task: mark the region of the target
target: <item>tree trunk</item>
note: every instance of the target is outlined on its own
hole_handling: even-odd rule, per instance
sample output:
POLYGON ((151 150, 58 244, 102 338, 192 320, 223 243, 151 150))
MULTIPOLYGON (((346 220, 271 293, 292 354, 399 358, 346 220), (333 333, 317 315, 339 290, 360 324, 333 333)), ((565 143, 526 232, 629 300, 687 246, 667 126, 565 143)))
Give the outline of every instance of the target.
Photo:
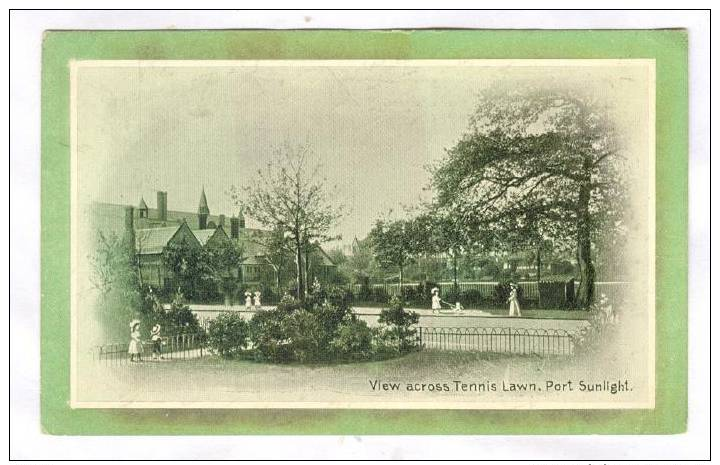
POLYGON ((454 289, 457 294, 458 291, 458 272, 457 255, 453 253, 453 269, 454 285, 454 289))
POLYGON ((297 287, 296 291, 297 299, 302 301, 304 298, 303 266, 302 253, 302 244, 299 235, 296 235, 295 243, 296 249, 296 287, 297 287))
POLYGON ((536 260, 537 279, 538 283, 539 283, 541 279, 541 250, 539 245, 537 249, 536 260))
POLYGON ((580 281, 576 293, 576 304, 582 308, 587 308, 592 304, 594 293, 595 270, 592 262, 591 251, 590 226, 590 215, 589 210, 590 190, 589 186, 585 185, 580 188, 577 240, 577 259, 580 270, 580 281))
POLYGON ((400 265, 399 270, 399 296, 401 300, 403 297, 403 291, 402 293, 403 285, 403 267, 404 266, 400 265))
POLYGON ((304 284, 305 286, 304 291, 306 295, 309 293, 310 284, 309 263, 309 249, 308 251, 309 246, 307 246, 305 251, 304 264, 304 284))

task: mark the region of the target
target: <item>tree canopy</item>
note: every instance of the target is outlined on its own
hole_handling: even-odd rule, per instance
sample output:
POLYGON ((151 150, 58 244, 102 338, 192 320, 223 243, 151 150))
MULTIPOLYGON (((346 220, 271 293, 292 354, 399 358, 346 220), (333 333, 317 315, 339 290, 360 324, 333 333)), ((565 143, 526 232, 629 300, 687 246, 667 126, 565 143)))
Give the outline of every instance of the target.
POLYGON ((245 213, 259 222, 266 228, 278 232, 288 242, 278 241, 278 237, 271 237, 275 244, 289 244, 295 255, 297 297, 303 299, 307 286, 305 260, 304 255, 319 244, 339 238, 330 232, 343 215, 344 207, 337 203, 334 189, 320 173, 320 164, 315 160, 310 146, 291 146, 287 145, 275 150, 273 158, 253 178, 253 183, 245 188, 231 187, 231 194, 234 201, 245 213))
POLYGON ((494 249, 510 249, 536 246, 551 241, 555 247, 574 248, 580 268, 581 278, 577 299, 581 305, 588 305, 592 297, 594 270, 591 254, 592 242, 601 229, 621 229, 624 203, 623 162, 618 136, 611 122, 610 110, 597 99, 588 97, 579 92, 538 89, 503 91, 495 89, 481 94, 467 131, 433 171, 432 186, 435 192, 435 205, 443 214, 457 217, 467 233, 468 243, 482 243, 494 249))

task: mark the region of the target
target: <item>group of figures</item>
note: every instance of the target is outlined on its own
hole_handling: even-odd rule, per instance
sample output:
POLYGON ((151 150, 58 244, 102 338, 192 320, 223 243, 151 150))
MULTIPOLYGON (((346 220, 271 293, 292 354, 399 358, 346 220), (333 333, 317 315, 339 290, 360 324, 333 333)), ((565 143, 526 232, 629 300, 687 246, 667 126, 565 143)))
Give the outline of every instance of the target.
POLYGON ((254 294, 248 291, 249 292, 245 292, 245 306, 246 310, 250 310, 254 307, 256 310, 260 310, 262 308, 261 301, 261 294, 259 291, 255 291, 254 294))
MULTIPOLYGON (((434 314, 440 313, 443 309, 443 305, 447 305, 452 310, 460 314, 464 309, 460 302, 456 302, 454 305, 441 299, 439 288, 435 287, 431 291, 431 307, 434 314)), ((507 301, 509 304, 509 317, 521 317, 518 293, 518 285, 513 283, 510 286, 509 296, 507 301)))
POLYGON ((463 308, 460 302, 456 302, 455 305, 445 301, 440 297, 439 292, 439 288, 435 287, 431 290, 432 299, 431 297, 432 304, 431 306, 434 314, 439 313, 443 310, 442 304, 446 305, 452 310, 459 313, 463 311, 463 308))
MULTIPOLYGON (((141 362, 144 349, 144 344, 141 337, 139 320, 134 320, 130 322, 130 341, 128 351, 131 362, 141 362)), ((152 360, 163 359, 162 350, 163 339, 160 333, 161 329, 161 325, 155 324, 151 330, 150 344, 152 349, 152 360)))

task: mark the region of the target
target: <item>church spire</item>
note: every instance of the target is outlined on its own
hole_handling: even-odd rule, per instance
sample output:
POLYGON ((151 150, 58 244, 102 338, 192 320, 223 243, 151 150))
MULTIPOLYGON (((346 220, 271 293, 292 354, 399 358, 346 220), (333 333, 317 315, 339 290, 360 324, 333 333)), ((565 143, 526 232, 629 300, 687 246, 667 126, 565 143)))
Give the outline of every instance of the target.
POLYGON ((206 214, 206 215, 210 213, 204 188, 204 186, 203 185, 202 189, 199 207, 198 210, 198 214, 206 214))
POLYGON ((208 216, 210 212, 207 202, 206 196, 203 185, 198 212, 198 226, 200 230, 206 229, 208 216))

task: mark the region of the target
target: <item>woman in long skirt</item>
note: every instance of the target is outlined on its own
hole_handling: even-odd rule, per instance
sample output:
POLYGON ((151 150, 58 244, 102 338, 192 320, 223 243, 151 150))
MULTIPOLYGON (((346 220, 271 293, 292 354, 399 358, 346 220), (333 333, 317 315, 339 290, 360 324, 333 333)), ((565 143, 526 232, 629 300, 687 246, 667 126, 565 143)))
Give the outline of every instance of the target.
POLYGON ((517 287, 515 284, 511 284, 510 293, 508 300, 510 305, 509 312, 509 316, 512 317, 516 316, 519 317, 521 316, 518 295, 517 291, 517 287))
POLYGON ((128 350, 130 357, 130 362, 142 361, 141 355, 143 351, 143 348, 141 340, 140 327, 140 323, 138 320, 134 320, 130 323, 131 331, 131 339, 128 350))

